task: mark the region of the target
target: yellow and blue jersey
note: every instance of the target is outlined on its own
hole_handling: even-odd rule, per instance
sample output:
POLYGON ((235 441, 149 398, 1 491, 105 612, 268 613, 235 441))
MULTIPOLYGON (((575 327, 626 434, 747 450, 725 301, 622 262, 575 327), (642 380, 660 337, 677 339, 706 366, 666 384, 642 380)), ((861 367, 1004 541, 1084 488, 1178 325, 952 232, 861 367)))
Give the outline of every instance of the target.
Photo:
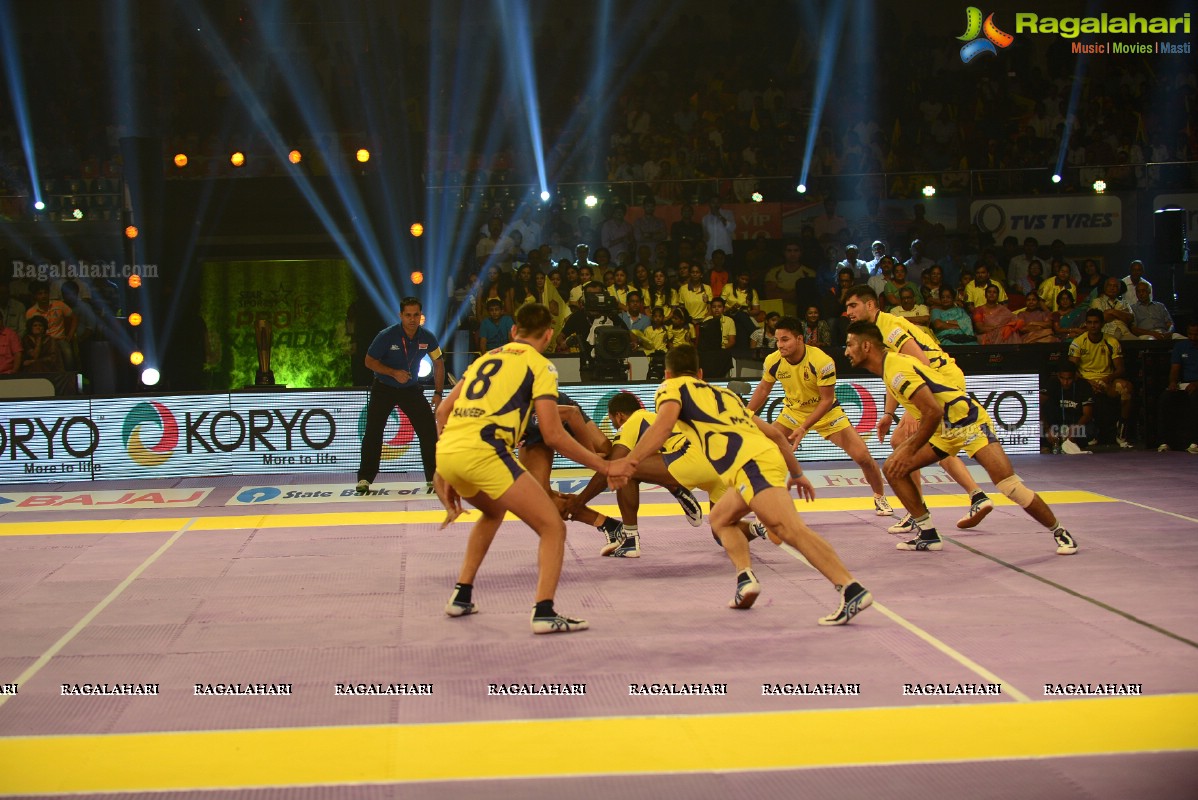
POLYGON ((986 411, 963 390, 957 387, 941 372, 922 363, 910 356, 892 352, 885 354, 883 364, 883 379, 888 392, 897 399, 906 411, 918 419, 922 416, 913 401, 914 394, 925 385, 932 393, 936 401, 943 409, 942 428, 945 433, 951 434, 953 430, 991 421, 986 411))
POLYGON ((461 379, 462 387, 438 443, 438 453, 456 453, 478 452, 480 442, 498 453, 511 452, 523 437, 535 401, 543 397, 558 402, 556 367, 530 344, 514 342, 482 355, 468 367, 461 379))
POLYGON ((784 358, 778 350, 771 353, 764 360, 762 380, 768 383, 780 383, 785 393, 785 408, 809 413, 820 401, 820 387, 834 387, 837 380, 835 362, 825 352, 811 345, 806 345, 803 360, 793 364, 784 358))
POLYGON ((879 312, 875 322, 882 335, 883 341, 887 348, 894 353, 900 353, 903 346, 908 340, 913 340, 925 354, 931 366, 942 373, 949 383, 962 391, 966 389, 965 377, 953 358, 944 351, 935 336, 904 318, 885 312, 879 312))
POLYGON ((739 396, 727 389, 710 385, 693 376, 681 376, 668 379, 658 388, 655 400, 659 413, 663 403, 676 402, 680 405, 678 428, 686 438, 692 448, 703 454, 722 477, 730 478, 748 462, 765 452, 772 451, 781 458, 776 444, 759 429, 739 396))

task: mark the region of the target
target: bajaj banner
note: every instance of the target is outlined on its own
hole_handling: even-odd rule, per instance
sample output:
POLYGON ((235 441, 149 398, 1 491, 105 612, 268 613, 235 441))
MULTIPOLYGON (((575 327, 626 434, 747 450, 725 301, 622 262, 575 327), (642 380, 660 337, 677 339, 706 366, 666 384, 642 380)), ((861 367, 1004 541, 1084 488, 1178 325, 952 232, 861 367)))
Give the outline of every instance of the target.
MULTIPOLYGON (((0 484, 45 483, 71 480, 351 472, 357 469, 367 396, 362 390, 197 395, 0 403, 0 484)), ((969 390, 995 421, 997 434, 1008 453, 1038 453, 1040 431, 1037 375, 985 375, 969 377, 969 390)), ((883 384, 877 378, 848 378, 836 385, 837 399, 877 459, 890 453, 890 444, 880 445, 873 433, 885 399, 883 384)), ((419 448, 409 421, 393 410, 383 433, 382 473, 422 472, 419 448)), ((653 408, 654 384, 632 386, 576 385, 562 387, 609 436, 615 436, 606 412, 609 399, 619 391, 632 391, 646 408, 653 408)), ((801 461, 845 460, 844 452, 809 433, 799 453, 801 461)), ((772 423, 782 406, 783 392, 776 386, 761 414, 772 423)), ((569 467, 572 463, 558 457, 554 466, 569 467)))
POLYGON ((1008 236, 1015 236, 1021 242, 1028 237, 1034 237, 1043 245, 1060 238, 1066 245, 1083 244, 1117 244, 1122 238, 1121 200, 1117 197, 1108 195, 1094 196, 1056 196, 1049 198, 1012 198, 975 201, 970 205, 970 218, 979 229, 989 232, 998 243, 1008 236))

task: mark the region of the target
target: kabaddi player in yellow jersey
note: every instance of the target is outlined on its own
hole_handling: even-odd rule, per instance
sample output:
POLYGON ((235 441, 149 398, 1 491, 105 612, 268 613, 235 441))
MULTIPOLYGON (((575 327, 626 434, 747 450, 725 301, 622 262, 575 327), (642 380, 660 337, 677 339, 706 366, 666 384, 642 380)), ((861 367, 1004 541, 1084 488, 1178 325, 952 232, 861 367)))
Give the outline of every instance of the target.
POLYGON ((873 323, 858 320, 848 327, 846 354, 854 366, 862 367, 883 378, 888 395, 904 406, 908 416, 919 420, 915 432, 895 448, 883 467, 886 478, 913 519, 916 535, 911 540, 899 543, 896 549, 910 551, 936 551, 942 549, 942 543, 912 476, 915 470, 963 451, 983 467, 996 487, 1052 533, 1059 555, 1075 554, 1079 547, 1071 534, 1059 524, 1053 512, 1041 497, 1025 485, 1017 475, 993 430, 993 424, 985 409, 941 372, 906 355, 889 351, 883 341, 883 332, 873 323))
POLYGON ((836 369, 833 359, 817 347, 806 345, 803 336, 803 325, 799 319, 787 316, 780 319, 776 327, 777 350, 767 356, 764 362, 762 378, 748 402, 748 409, 757 415, 763 408, 775 383, 780 383, 785 391, 785 407, 772 424, 797 447, 809 430, 813 429, 821 436, 844 451, 860 467, 865 479, 873 491, 876 515, 891 516, 893 511, 884 495, 884 486, 880 469, 837 400, 835 395, 836 369))
POLYGON ((557 371, 542 354, 553 334, 550 310, 540 303, 530 303, 517 310, 511 343, 481 356, 471 364, 437 411, 438 432, 436 490, 449 512, 447 523, 460 513, 462 498, 483 512, 471 531, 458 582, 445 609, 450 616, 465 616, 479 610, 471 598, 475 576, 507 511, 511 511, 539 535, 537 597, 531 620, 533 633, 569 632, 586 629, 588 623, 559 614, 552 606, 564 557, 565 525, 555 505, 540 483, 519 464, 515 451, 535 407, 543 440, 563 455, 596 471, 605 471, 609 463, 571 437, 563 428, 558 412, 557 371))
MULTIPOLYGON (((702 509, 689 490, 702 489, 708 493, 710 502, 714 504, 727 489, 707 459, 674 428, 657 453, 648 455, 638 463, 632 480, 616 492, 621 512, 624 534, 623 542, 610 544, 604 548, 603 556, 640 557, 637 514, 639 510, 639 483, 648 482, 666 487, 679 501, 691 525, 696 528, 702 521, 702 509)), ((655 420, 656 415, 643 409, 640 400, 630 392, 619 392, 608 401, 608 414, 612 424, 620 434, 611 446, 610 459, 615 460, 629 453, 655 420)), ((571 515, 608 487, 606 475, 597 473, 582 491, 571 497, 566 509, 571 515)), ((749 539, 767 536, 764 526, 741 522, 740 527, 744 534, 746 547, 749 539)))
MULTIPOLYGON (((850 320, 871 322, 881 330, 884 343, 889 350, 907 355, 938 370, 955 386, 963 391, 967 390, 965 376, 952 358, 941 347, 938 340, 900 317, 879 310, 875 291, 866 284, 852 287, 847 296, 846 312, 850 320)), ((993 509, 993 503, 972 477, 959 457, 952 456, 941 461, 941 466, 970 496, 970 511, 956 523, 959 528, 971 528, 979 524, 993 509)), ((884 412, 878 422, 877 431, 878 441, 884 443, 899 404, 888 394, 884 412)), ((914 431, 917 419, 905 416, 896 428, 891 439, 892 447, 897 447, 914 431)), ((903 535, 914 533, 909 515, 888 530, 892 533, 903 535)), ((918 473, 913 476, 916 486, 920 489, 920 479, 918 473)))
POLYGON ((801 520, 788 489, 798 487, 801 496, 812 498, 814 490, 794 458, 793 449, 781 434, 748 411, 736 393, 702 382, 696 348, 684 345, 667 353, 666 377, 656 394, 657 418, 626 457, 609 464, 609 481, 615 486, 623 485, 640 461, 658 451, 676 424, 691 446, 704 454, 728 490, 714 504, 708 517, 712 528, 733 557, 737 572, 737 588, 731 605, 736 608, 750 608, 761 588, 747 559, 748 548, 737 558, 735 547, 743 534, 736 525, 751 509, 772 534, 799 550, 806 560, 835 586, 841 596, 837 611, 818 620, 821 625, 842 625, 873 603, 871 594, 848 572, 832 547, 801 520))

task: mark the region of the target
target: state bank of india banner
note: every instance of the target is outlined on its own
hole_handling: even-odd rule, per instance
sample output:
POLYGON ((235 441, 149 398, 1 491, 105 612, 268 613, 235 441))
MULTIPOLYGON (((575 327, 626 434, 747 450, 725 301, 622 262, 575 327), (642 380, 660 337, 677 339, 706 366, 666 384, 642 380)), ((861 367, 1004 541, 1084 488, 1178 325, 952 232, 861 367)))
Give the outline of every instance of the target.
MULTIPOLYGON (((0 402, 0 484, 57 483, 66 481, 207 476, 354 472, 358 465, 367 397, 364 390, 313 390, 289 392, 262 392, 0 402)), ((1040 435, 1038 377, 1034 375, 984 375, 968 377, 970 392, 995 421, 995 432, 1009 454, 1039 452, 1040 435)), ((884 390, 879 378, 842 378, 836 388, 838 401, 877 459, 890 453, 889 444, 879 444, 873 432, 884 405, 884 390)), ((384 431, 381 473, 422 473, 419 445, 408 419, 393 409, 384 431)), ((561 386, 590 415, 607 435, 615 436, 607 412, 607 403, 616 392, 630 391, 652 410, 656 384, 561 386)), ((844 452, 812 433, 804 441, 798 455, 802 461, 846 461, 844 452)), ((782 392, 776 386, 760 416, 772 422, 782 406, 782 392)), ((559 457, 554 466, 565 467, 574 464, 559 457)))

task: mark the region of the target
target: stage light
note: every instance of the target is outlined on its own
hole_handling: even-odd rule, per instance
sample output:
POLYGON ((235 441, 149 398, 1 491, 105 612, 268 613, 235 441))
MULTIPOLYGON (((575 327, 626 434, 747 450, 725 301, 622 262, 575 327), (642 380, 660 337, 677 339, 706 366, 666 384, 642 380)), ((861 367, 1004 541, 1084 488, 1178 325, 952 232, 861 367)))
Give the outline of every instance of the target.
POLYGON ((141 374, 141 380, 144 385, 149 386, 153 386, 157 385, 160 379, 160 372, 156 369, 151 367, 145 369, 141 374))
POLYGON ((302 159, 302 155, 300 151, 294 149, 289 152, 288 157, 289 162, 293 164, 297 164, 301 163, 302 159))
POLYGON ((410 228, 410 232, 412 236, 418 238, 422 236, 424 232, 424 226, 419 222, 414 222, 410 228))
POLYGON ((142 324, 143 319, 141 314, 137 312, 133 312, 128 315, 127 320, 130 326, 136 327, 142 324))
POLYGON ((141 276, 137 274, 131 274, 128 279, 128 286, 131 288, 138 288, 141 286, 142 282, 141 276))
POLYGON ((356 151, 356 158, 358 162, 362 163, 366 163, 370 158, 370 153, 366 148, 362 148, 356 151))
POLYGON ((548 202, 551 198, 551 194, 547 190, 540 192, 540 198, 542 202, 548 202))
POLYGON ((1104 180, 1098 179, 1093 184, 1093 189, 1097 194, 1101 194, 1105 192, 1107 185, 1104 180))
POLYGON ((1061 175, 1058 173, 1054 173, 1051 178, 1052 182, 1055 184, 1059 184, 1061 181, 1061 175))
POLYGON ((39 200, 34 203, 34 208, 39 211, 45 210, 45 203, 39 200))
POLYGON ((129 360, 132 365, 136 366, 142 364, 144 360, 144 354, 139 351, 135 351, 130 354, 129 360))
POLYGON ((587 194, 584 200, 584 203, 587 208, 594 208, 598 204, 598 200, 596 196, 592 194, 587 194))
POLYGON ((243 153, 239 151, 232 153, 230 159, 230 163, 235 167, 240 167, 244 165, 245 161, 245 157, 243 153))
POLYGON ((416 285, 418 285, 422 283, 424 279, 424 274, 420 271, 413 271, 411 274, 411 282, 416 285))
POLYGON ((125 228, 124 232, 127 239, 135 239, 139 235, 139 231, 137 227, 132 225, 130 225, 125 228))
POLYGON ((185 167, 188 163, 188 156, 183 153, 179 153, 174 156, 173 161, 177 168, 181 168, 185 167))
POLYGON ((82 220, 84 216, 83 212, 79 207, 75 207, 72 212, 72 217, 77 220, 82 220))
POLYGON ((754 192, 751 196, 751 200, 756 203, 762 202, 764 198, 760 192, 754 192))
POLYGON ((807 189, 806 185, 800 182, 796 187, 796 191, 801 194, 806 193, 807 189))
POLYGON ((928 198, 934 197, 936 190, 934 186, 928 184, 923 187, 922 192, 923 195, 928 198))
POLYGON ((420 362, 418 366, 418 378, 424 378, 432 373, 432 364, 429 357, 425 356, 420 362))

